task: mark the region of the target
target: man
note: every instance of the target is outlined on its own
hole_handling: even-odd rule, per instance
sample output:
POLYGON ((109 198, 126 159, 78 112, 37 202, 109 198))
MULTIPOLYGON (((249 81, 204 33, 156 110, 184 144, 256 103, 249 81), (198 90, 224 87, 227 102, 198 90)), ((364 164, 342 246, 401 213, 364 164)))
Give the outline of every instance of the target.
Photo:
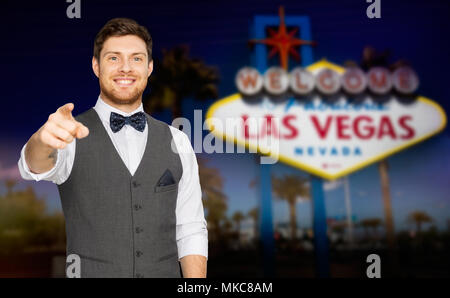
POLYGON ((202 203, 197 161, 187 136, 175 128, 157 120, 143 112, 142 95, 153 69, 152 50, 152 40, 146 28, 129 19, 118 18, 108 21, 95 38, 92 68, 100 83, 100 95, 94 108, 90 109, 74 118, 72 114, 74 103, 67 103, 49 116, 48 121, 35 133, 23 147, 18 165, 23 179, 48 180, 57 184, 66 221, 67 253, 80 256, 81 277, 180 277, 180 265, 183 277, 206 277, 207 247, 207 232, 202 203))

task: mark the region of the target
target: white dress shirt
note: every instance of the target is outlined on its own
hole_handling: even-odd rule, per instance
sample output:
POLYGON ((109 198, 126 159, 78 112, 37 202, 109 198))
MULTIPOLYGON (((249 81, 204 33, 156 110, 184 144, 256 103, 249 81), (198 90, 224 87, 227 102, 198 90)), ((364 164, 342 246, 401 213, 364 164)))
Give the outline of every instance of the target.
MULTIPOLYGON (((197 159, 187 135, 174 127, 169 126, 182 164, 183 172, 178 188, 176 211, 176 237, 179 259, 187 255, 202 255, 208 258, 208 243, 206 223, 203 210, 201 189, 199 179, 197 159)), ((129 125, 124 125, 121 130, 115 133, 111 130, 109 122, 111 111, 124 116, 129 116, 144 109, 142 104, 134 111, 128 114, 107 104, 99 97, 94 108, 98 114, 107 132, 124 163, 133 176, 143 156, 146 145, 148 133, 148 124, 142 133, 129 125)), ((50 181, 59 185, 65 182, 71 172, 74 163, 76 140, 76 139, 63 149, 58 149, 57 160, 55 166, 47 172, 36 174, 31 172, 25 160, 25 144, 22 149, 18 165, 20 173, 23 179, 36 181, 43 180, 50 181)))

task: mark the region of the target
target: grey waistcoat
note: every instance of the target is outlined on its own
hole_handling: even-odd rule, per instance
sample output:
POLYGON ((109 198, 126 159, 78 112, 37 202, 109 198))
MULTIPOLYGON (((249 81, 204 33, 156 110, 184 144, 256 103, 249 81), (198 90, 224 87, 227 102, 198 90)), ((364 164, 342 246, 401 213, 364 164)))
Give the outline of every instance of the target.
POLYGON ((133 177, 116 150, 95 109, 90 109, 75 118, 89 128, 89 135, 82 139, 77 139, 74 164, 69 178, 62 184, 58 186, 66 223, 67 247, 67 255, 76 254, 81 258, 81 277, 180 277, 180 269, 176 241, 176 216, 175 212, 179 181, 182 175, 182 165, 178 154, 173 152, 171 148, 172 135, 167 124, 157 120, 146 114, 148 127, 148 137, 144 155, 133 177), (162 186, 157 186, 159 179, 168 168, 172 174, 176 184, 162 186))

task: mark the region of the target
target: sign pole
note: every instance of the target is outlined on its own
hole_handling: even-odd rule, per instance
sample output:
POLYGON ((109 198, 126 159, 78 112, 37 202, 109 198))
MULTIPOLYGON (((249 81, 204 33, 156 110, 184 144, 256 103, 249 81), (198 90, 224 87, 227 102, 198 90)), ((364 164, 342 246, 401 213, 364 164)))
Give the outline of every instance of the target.
POLYGON ((351 204, 349 181, 349 179, 347 175, 343 180, 344 180, 345 194, 345 201, 347 217, 348 238, 350 248, 353 248, 354 241, 353 240, 353 220, 351 204))
MULTIPOLYGON (((271 182, 271 164, 260 164, 260 171, 261 209, 261 216, 260 229, 263 242, 264 266, 264 272, 265 276, 272 276, 274 273, 274 262, 275 256, 273 227, 272 214, 272 200, 271 195, 272 191, 271 182)), ((315 229, 315 250, 321 250, 319 254, 320 263, 317 270, 320 276, 325 276, 328 269, 328 247, 326 241, 326 219, 325 208, 323 198, 322 179, 316 178, 317 188, 321 191, 317 191, 318 197, 314 196, 314 200, 318 200, 314 209, 314 220, 318 222, 317 227, 317 234, 315 229), (322 236, 323 230, 325 230, 324 236, 322 236)), ((253 38, 258 39, 264 39, 266 34, 265 31, 267 26, 276 26, 280 25, 282 16, 280 8, 280 16, 276 17, 270 16, 256 16, 250 31, 253 38)), ((300 33, 300 38, 304 40, 311 40, 310 22, 308 17, 300 16, 302 17, 289 17, 282 21, 289 25, 293 25, 301 28, 300 33)), ((260 44, 255 47, 254 55, 251 58, 253 65, 263 74, 267 68, 267 57, 266 46, 260 44)), ((306 66, 313 63, 312 47, 308 46, 303 46, 300 50, 302 58, 302 65, 306 66)))
POLYGON ((260 178, 261 214, 260 233, 263 245, 263 261, 264 277, 274 277, 274 258, 275 254, 273 225, 272 210, 272 200, 271 171, 271 164, 260 164, 260 178))
POLYGON ((316 265, 316 273, 318 277, 322 278, 326 278, 330 277, 329 258, 326 215, 324 195, 323 186, 323 179, 313 175, 310 176, 313 204, 313 220, 314 242, 316 265))
MULTIPOLYGON (((261 216, 260 221, 260 236, 262 241, 263 259, 263 271, 264 277, 273 277, 274 275, 275 250, 273 226, 272 211, 272 197, 271 164, 261 164, 262 155, 259 155, 258 162, 260 163, 259 167, 260 181, 259 185, 260 191, 260 212, 261 216)), ((267 58, 266 47, 262 45, 257 45, 254 53, 251 58, 253 64, 260 72, 264 72, 267 68, 267 58)), ((265 38, 265 30, 267 23, 267 19, 256 15, 253 26, 249 29, 253 38, 265 38)))

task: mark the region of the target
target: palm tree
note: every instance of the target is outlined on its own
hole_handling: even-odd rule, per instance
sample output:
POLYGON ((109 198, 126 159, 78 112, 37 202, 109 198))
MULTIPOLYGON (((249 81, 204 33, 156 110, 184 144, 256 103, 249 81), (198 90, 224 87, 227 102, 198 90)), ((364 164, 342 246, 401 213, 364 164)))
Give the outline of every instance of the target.
MULTIPOLYGON (((378 164, 380 176, 383 202, 385 216, 386 234, 388 243, 391 248, 395 248, 395 233, 391 201, 389 177, 388 173, 389 165, 387 159, 383 159, 378 164)), ((367 46, 363 49, 361 61, 359 65, 363 70, 367 70, 375 66, 381 66, 389 68, 392 71, 397 68, 409 64, 404 60, 399 60, 389 65, 390 50, 386 50, 379 52, 371 46, 367 46)), ((344 64, 347 66, 357 66, 357 63, 353 61, 348 61, 344 64)))
POLYGON ((233 230, 233 225, 229 218, 224 218, 223 223, 221 226, 226 235, 231 235, 233 233, 232 228, 233 230))
POLYGON ((291 236, 292 240, 296 240, 296 232, 297 228, 296 221, 296 202, 299 197, 309 198, 309 188, 308 179, 295 175, 286 175, 281 178, 274 176, 272 178, 272 186, 275 196, 282 200, 286 200, 289 206, 291 236))
POLYGON ((223 185, 223 180, 220 174, 216 168, 212 168, 207 165, 207 160, 203 158, 198 158, 200 183, 202 190, 202 196, 204 207, 206 210, 206 219, 209 225, 209 230, 212 240, 220 239, 221 233, 221 224, 226 218, 227 205, 226 196, 222 191, 223 185))
POLYGON ((381 226, 382 222, 382 220, 378 218, 367 218, 362 220, 361 219, 360 225, 364 228, 366 236, 366 237, 369 235, 368 230, 372 230, 372 235, 376 236, 378 233, 378 227, 381 226))
POLYGON ((155 111, 159 111, 166 108, 171 108, 173 120, 174 119, 182 116, 182 99, 192 96, 199 100, 214 99, 218 97, 217 84, 219 80, 218 70, 216 68, 206 65, 202 60, 189 57, 189 48, 186 46, 178 46, 169 50, 163 50, 163 56, 161 61, 155 60, 154 73, 150 77, 150 93, 142 99, 145 111, 150 114, 155 111))
POLYGON ((432 217, 427 214, 426 212, 422 211, 414 211, 409 214, 408 219, 411 222, 416 224, 417 232, 418 236, 421 232, 421 228, 423 223, 428 223, 433 221, 432 217))
POLYGON ((253 220, 254 230, 254 239, 257 239, 259 233, 258 232, 259 213, 259 208, 257 207, 250 209, 247 214, 247 217, 251 218, 253 220))
POLYGON ((245 218, 245 217, 242 212, 238 211, 237 211, 233 214, 232 219, 236 224, 236 228, 238 235, 238 240, 240 240, 241 223, 245 218))
POLYGON ((389 246, 392 248, 395 248, 395 243, 394 224, 393 220, 391 200, 390 189, 390 185, 388 171, 389 165, 387 159, 382 159, 378 165, 380 176, 382 191, 383 202, 386 224, 386 234, 389 246))

